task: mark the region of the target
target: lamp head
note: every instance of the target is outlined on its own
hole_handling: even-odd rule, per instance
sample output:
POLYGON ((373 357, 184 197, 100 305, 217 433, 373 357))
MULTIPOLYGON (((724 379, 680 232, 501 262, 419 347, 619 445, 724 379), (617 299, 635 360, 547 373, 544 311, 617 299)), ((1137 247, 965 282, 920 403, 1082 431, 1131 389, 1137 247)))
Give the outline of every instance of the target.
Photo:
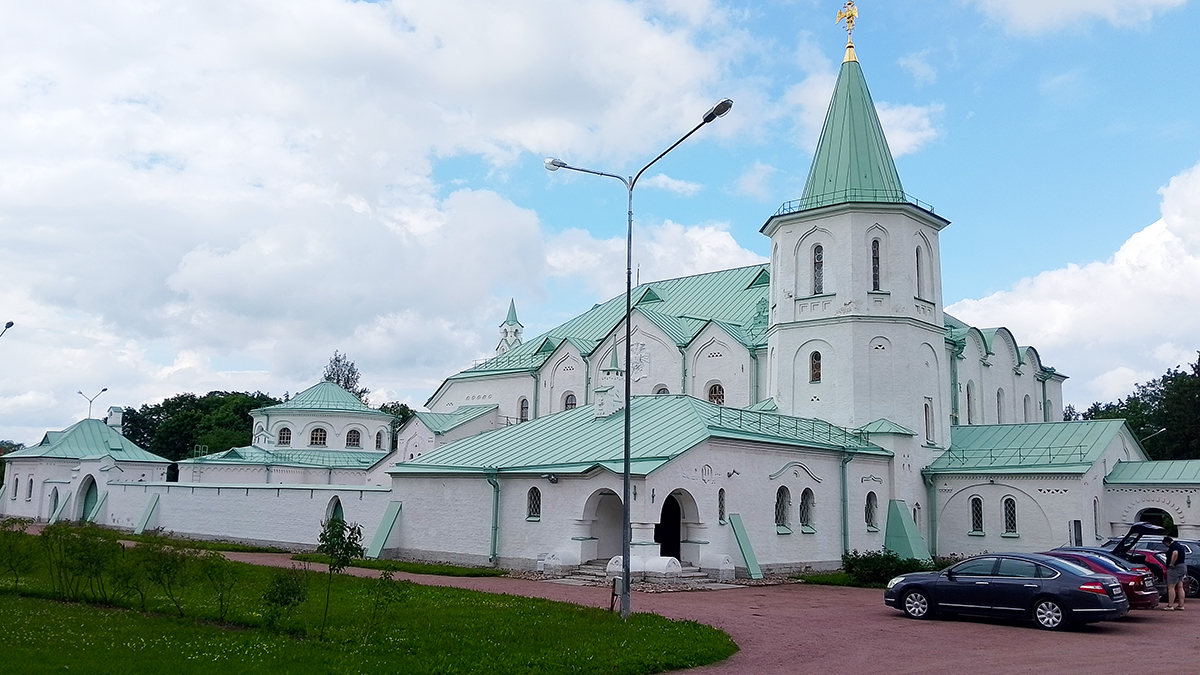
POLYGON ((567 164, 561 160, 556 158, 546 158, 544 161, 544 167, 549 171, 556 171, 559 169, 567 166, 567 164))
POLYGON ((706 124, 711 122, 717 118, 722 117, 728 113, 733 106, 733 101, 727 98, 722 100, 705 113, 702 121, 706 124))
POLYGON ((4 324, 4 329, 6 330, 12 327, 13 327, 14 323, 13 321, 7 321, 5 325, 4 324))

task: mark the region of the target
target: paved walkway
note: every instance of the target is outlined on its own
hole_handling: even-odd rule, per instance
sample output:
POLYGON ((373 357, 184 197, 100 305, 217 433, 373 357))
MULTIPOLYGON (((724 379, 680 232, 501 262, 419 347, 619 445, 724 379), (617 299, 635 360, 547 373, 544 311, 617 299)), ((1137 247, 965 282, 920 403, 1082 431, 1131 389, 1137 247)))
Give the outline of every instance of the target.
MULTIPOLYGON (((697 675, 792 674, 800 672, 843 675, 967 672, 986 674, 1061 672, 1094 675, 1124 675, 1144 667, 1159 675, 1200 673, 1200 601, 1194 602, 1186 612, 1134 611, 1124 620, 1090 625, 1063 633, 1044 632, 1024 623, 967 619, 913 621, 884 606, 880 590, 842 588, 792 584, 723 590, 664 593, 633 593, 633 611, 652 612, 674 619, 689 619, 712 625, 730 634, 742 650, 726 661, 686 672, 697 675)), ((610 591, 605 588, 576 586, 501 577, 464 578, 396 573, 396 577, 417 583, 543 598, 608 608, 610 591)), ((263 565, 288 567, 293 563, 287 554, 226 553, 231 559, 263 565)), ((347 572, 362 576, 377 576, 377 570, 352 569, 347 572)))

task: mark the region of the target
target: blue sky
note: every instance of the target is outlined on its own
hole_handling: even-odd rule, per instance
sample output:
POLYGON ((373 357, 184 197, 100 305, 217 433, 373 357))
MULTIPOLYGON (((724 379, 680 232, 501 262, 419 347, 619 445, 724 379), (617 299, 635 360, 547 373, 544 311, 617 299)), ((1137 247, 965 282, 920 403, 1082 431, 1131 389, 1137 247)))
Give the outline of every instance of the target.
MULTIPOLYGON (((278 395, 311 385, 335 348, 355 359, 377 399, 421 404, 443 378, 491 352, 509 299, 514 297, 528 336, 543 331, 623 289, 625 193, 617 181, 542 169, 546 155, 607 172, 630 174, 685 132, 721 97, 735 99, 733 112, 703 129, 646 173, 636 193, 636 261, 643 281, 757 262, 768 248, 758 229, 783 201, 799 198, 846 39, 834 2, 562 1, 259 2, 95 6, 50 2, 5 8, 0 40, 0 317, 17 323, 0 341, 0 438, 31 442, 86 415, 87 402, 75 392, 110 388, 95 406, 135 406, 183 391, 262 390, 278 395)), ((863 1, 853 40, 907 191, 953 222, 942 234, 943 290, 952 312, 981 327, 1004 325, 1067 375, 1066 401, 1080 405, 1124 395, 1137 383, 1197 358, 1200 257, 1200 123, 1196 115, 1199 8, 1187 0, 966 0, 946 2, 863 1)))

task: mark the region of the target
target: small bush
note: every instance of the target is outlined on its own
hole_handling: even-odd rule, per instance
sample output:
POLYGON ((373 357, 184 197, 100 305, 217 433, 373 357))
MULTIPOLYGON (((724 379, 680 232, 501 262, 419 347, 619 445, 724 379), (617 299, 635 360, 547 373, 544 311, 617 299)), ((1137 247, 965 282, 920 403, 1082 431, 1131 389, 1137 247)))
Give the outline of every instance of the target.
POLYGON ((843 569, 855 584, 866 586, 884 584, 892 578, 902 574, 921 571, 929 571, 932 567, 930 561, 911 558, 900 558, 896 552, 886 548, 878 551, 859 552, 855 550, 843 554, 842 559, 843 569))
POLYGON ((278 630, 282 621, 286 620, 296 608, 305 602, 308 596, 305 576, 303 571, 293 566, 291 569, 275 571, 266 589, 261 597, 265 605, 264 624, 267 629, 274 631, 278 630))

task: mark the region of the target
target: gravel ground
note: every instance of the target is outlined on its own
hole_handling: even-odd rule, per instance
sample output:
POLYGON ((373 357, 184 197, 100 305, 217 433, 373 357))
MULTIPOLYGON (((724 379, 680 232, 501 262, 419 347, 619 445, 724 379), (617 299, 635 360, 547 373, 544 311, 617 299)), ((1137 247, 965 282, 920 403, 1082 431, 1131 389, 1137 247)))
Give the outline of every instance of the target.
MULTIPOLYGON (((1038 630, 1027 623, 973 619, 911 620, 883 605, 881 590, 830 587, 807 584, 786 584, 701 592, 633 593, 633 611, 654 612, 670 618, 695 620, 725 630, 742 650, 724 662, 686 672, 698 675, 819 673, 823 675, 861 675, 883 671, 891 675, 966 672, 974 674, 1043 673, 1086 673, 1090 675, 1123 675, 1146 668, 1158 675, 1200 674, 1200 602, 1193 602, 1184 613, 1142 609, 1117 622, 1102 622, 1059 633, 1038 630)), ((424 584, 546 598, 597 607, 609 607, 609 589, 601 587, 572 586, 518 578, 459 578, 397 573, 397 577, 424 584)), ((286 567, 292 564, 286 554, 226 553, 229 558, 252 563, 286 567)), ((376 577, 377 571, 352 569, 353 574, 376 577)))

